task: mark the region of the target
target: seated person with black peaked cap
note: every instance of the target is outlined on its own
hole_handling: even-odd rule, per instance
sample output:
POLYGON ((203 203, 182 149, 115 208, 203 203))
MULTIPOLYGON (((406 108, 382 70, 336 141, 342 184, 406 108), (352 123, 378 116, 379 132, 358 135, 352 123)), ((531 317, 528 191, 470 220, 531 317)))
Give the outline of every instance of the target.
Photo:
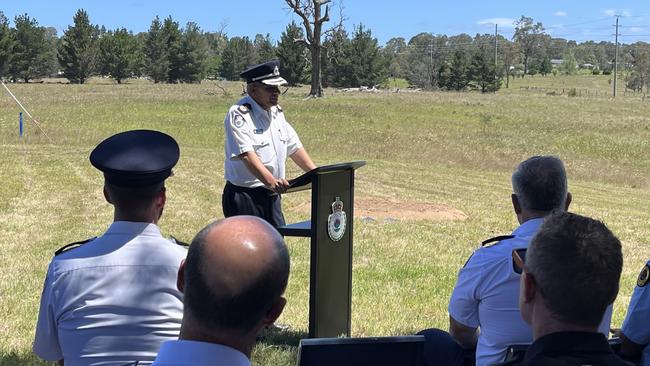
POLYGON ((109 228, 99 237, 65 246, 57 251, 49 266, 45 280, 33 349, 38 356, 49 361, 59 361, 67 365, 100 365, 151 364, 163 341, 178 338, 182 315, 182 295, 176 287, 176 277, 178 269, 187 252, 185 248, 163 237, 157 224, 162 214, 166 201, 165 179, 172 175, 172 170, 179 158, 179 146, 173 138, 161 132, 145 130, 137 130, 117 134, 101 142, 90 154, 90 163, 104 174, 104 197, 114 208, 114 219, 109 228))
POLYGON ((285 193, 289 185, 285 177, 285 163, 288 155, 305 173, 316 167, 301 142, 296 132, 285 118, 282 108, 277 104, 280 93, 279 86, 286 85, 287 81, 280 76, 278 60, 274 60, 251 67, 239 75, 247 81, 247 95, 230 108, 224 120, 225 136, 225 176, 226 182, 222 197, 222 205, 224 216, 251 215, 263 218, 275 227, 283 226, 285 222, 281 207, 281 199, 279 194, 285 193))
POLYGON ((514 269, 521 273, 519 303, 522 318, 531 326, 534 340, 521 362, 504 363, 504 365, 576 365, 604 366, 629 365, 613 352, 605 336, 597 330, 606 310, 614 301, 617 295, 623 262, 620 242, 603 223, 580 215, 558 212, 547 217, 524 254, 524 249, 513 251, 514 269))
POLYGON ((280 234, 268 223, 261 218, 241 215, 213 222, 199 232, 193 240, 187 256, 178 273, 178 287, 184 294, 184 312, 179 340, 165 342, 153 365, 160 366, 203 366, 211 365, 234 366, 249 366, 251 352, 258 334, 262 328, 273 323, 281 313, 286 303, 282 296, 287 284, 290 267, 288 251, 280 234))

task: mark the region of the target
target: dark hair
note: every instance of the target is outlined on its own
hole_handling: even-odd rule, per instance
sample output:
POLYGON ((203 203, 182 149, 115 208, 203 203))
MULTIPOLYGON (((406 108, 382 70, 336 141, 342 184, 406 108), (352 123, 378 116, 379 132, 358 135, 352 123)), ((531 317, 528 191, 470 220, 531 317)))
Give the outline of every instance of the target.
POLYGON ((562 162, 559 158, 552 156, 534 156, 520 163, 512 175, 512 183, 513 189, 523 209, 547 212, 561 208, 565 204, 567 195, 567 181, 565 169, 562 162))
POLYGON ((127 212, 138 213, 149 208, 160 191, 165 188, 164 182, 162 182, 152 185, 140 187, 126 187, 118 186, 105 182, 105 186, 109 193, 112 202, 115 207, 118 207, 122 210, 127 212))
POLYGON ((527 252, 526 270, 533 275, 539 287, 545 305, 558 320, 571 324, 585 326, 597 326, 601 321, 606 308, 614 302, 618 292, 623 260, 620 242, 602 222, 584 216, 557 211, 548 216, 532 240, 527 252))
POLYGON ((275 252, 270 265, 259 276, 255 281, 235 294, 225 291, 221 292, 213 286, 209 286, 202 269, 213 264, 203 263, 205 245, 207 236, 214 227, 220 225, 220 220, 210 224, 199 232, 193 240, 189 248, 185 264, 185 276, 184 305, 194 318, 207 328, 220 329, 242 333, 252 330, 255 326, 271 308, 276 300, 280 297, 286 288, 289 274, 289 254, 286 246, 281 239, 275 242, 275 252))

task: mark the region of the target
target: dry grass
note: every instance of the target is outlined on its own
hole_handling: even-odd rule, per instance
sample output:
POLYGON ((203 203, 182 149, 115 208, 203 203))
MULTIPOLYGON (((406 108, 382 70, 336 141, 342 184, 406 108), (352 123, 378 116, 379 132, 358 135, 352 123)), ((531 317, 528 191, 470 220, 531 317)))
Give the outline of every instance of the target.
MULTIPOLYGON (((517 224, 509 206, 509 174, 518 161, 535 154, 557 154, 566 161, 574 200, 573 211, 603 219, 624 243, 625 265, 620 294, 615 305, 614 325, 620 325, 639 269, 648 256, 650 189, 650 142, 649 106, 638 98, 572 98, 531 93, 516 88, 493 95, 458 93, 343 94, 330 91, 328 99, 303 101, 304 90, 293 90, 282 98, 283 108, 315 160, 321 164, 364 159, 369 163, 357 173, 356 197, 457 209, 468 216, 465 220, 438 221, 416 220, 356 220, 355 231, 352 331, 354 336, 407 334, 429 326, 447 327, 446 307, 458 269, 482 239, 510 232, 517 224)), ((0 95, 0 167, 4 177, 0 189, 0 235, 2 242, 0 277, 0 333, 10 336, 0 338, 0 365, 37 364, 30 351, 43 277, 53 251, 64 244, 100 234, 111 221, 111 207, 102 200, 100 174, 88 164, 87 156, 94 145, 112 133, 135 128, 151 128, 164 131, 178 138, 182 156, 174 177, 168 181, 169 203, 161 224, 164 233, 188 240, 208 222, 221 216, 220 197, 223 181, 223 135, 221 127, 225 111, 242 89, 238 83, 228 84, 229 97, 213 85, 151 85, 143 83, 119 85, 96 84, 86 85, 9 85, 40 122, 52 142, 30 124, 25 139, 17 139, 17 108, 6 95, 0 95)), ((280 321, 291 325, 296 332, 272 338, 255 348, 255 364, 293 365, 298 336, 307 329, 309 247, 306 240, 288 238, 293 269, 287 293, 289 304, 280 321)), ((286 208, 305 206, 309 196, 304 192, 285 197, 286 208)), ((304 209, 286 209, 288 222, 306 218, 304 209)))

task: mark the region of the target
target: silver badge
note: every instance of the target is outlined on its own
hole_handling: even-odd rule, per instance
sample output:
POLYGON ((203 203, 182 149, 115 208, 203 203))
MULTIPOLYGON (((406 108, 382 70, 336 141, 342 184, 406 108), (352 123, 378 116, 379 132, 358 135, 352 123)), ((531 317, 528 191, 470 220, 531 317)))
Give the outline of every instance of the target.
POLYGON ((340 197, 336 197, 336 200, 331 204, 332 210, 332 214, 328 216, 328 234, 332 241, 339 241, 343 236, 345 232, 346 224, 346 214, 343 210, 343 203, 340 199, 340 197))
POLYGON ((279 76, 280 74, 278 66, 276 65, 273 71, 273 75, 275 76, 279 76))

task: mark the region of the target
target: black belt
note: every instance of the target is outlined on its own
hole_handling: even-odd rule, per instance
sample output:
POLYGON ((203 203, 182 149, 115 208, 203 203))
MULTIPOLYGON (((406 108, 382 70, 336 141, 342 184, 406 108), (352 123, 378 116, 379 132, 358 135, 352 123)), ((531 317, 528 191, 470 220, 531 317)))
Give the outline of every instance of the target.
POLYGON ((254 194, 266 195, 271 196, 276 194, 272 191, 263 186, 251 188, 249 187, 244 187, 233 184, 227 180, 226 185, 227 186, 229 190, 230 189, 235 192, 240 193, 244 192, 254 194))

